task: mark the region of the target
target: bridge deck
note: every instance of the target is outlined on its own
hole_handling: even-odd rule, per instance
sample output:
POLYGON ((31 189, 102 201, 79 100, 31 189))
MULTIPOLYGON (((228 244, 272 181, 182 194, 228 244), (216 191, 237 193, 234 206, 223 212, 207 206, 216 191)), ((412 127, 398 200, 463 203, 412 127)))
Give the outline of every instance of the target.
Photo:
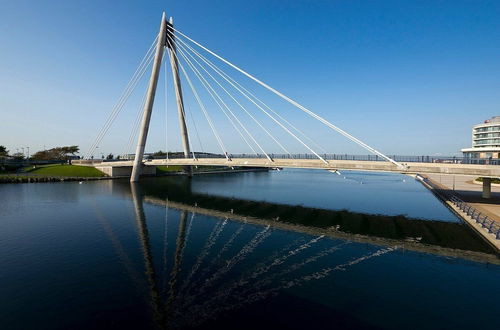
MULTIPOLYGON (((405 168, 399 168, 390 162, 376 161, 329 160, 327 165, 318 159, 276 159, 272 162, 267 159, 259 158, 235 158, 229 161, 224 158, 211 158, 187 159, 179 158, 166 160, 166 159, 146 161, 144 165, 164 165, 219 166, 255 167, 282 168, 296 168, 313 169, 336 170, 353 170, 383 172, 393 172, 407 174, 432 174, 465 175, 498 178, 500 177, 500 166, 494 165, 460 164, 438 163, 420 163, 414 162, 408 163, 404 163, 405 168)), ((108 166, 115 167, 123 167, 132 166, 132 161, 123 161, 96 163, 92 164, 82 160, 79 164, 100 167, 108 166)))

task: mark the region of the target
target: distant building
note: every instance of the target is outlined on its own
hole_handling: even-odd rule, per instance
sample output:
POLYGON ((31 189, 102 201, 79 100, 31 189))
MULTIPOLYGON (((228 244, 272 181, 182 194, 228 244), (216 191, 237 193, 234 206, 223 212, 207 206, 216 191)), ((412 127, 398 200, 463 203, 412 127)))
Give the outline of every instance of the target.
POLYGON ((465 148, 461 150, 463 153, 465 158, 470 160, 474 164, 474 159, 493 160, 497 161, 500 157, 500 116, 496 116, 472 127, 472 148, 465 148))

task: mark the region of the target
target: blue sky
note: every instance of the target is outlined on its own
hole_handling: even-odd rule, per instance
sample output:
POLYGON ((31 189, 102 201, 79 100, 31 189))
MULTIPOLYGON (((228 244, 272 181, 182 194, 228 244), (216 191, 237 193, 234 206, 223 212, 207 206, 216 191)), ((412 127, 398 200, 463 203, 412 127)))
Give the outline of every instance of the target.
MULTIPOLYGON (((157 32, 162 11, 173 17, 177 28, 380 151, 390 154, 426 155, 455 155, 461 148, 470 146, 471 126, 500 113, 500 1, 277 1, 125 1, 1 1, 0 6, 0 142, 12 151, 29 146, 31 151, 62 145, 79 145, 84 152, 91 144, 157 32)), ((255 92, 278 112, 303 130, 329 152, 362 154, 367 152, 326 128, 228 68, 229 73, 255 92)), ((98 153, 124 153, 146 83, 146 76, 100 145, 98 153)), ((195 136, 193 122, 189 122, 193 149, 200 150, 198 140, 202 140, 203 150, 218 152, 219 148, 188 87, 183 80, 187 107, 192 114, 200 139, 195 136)), ((165 128, 164 83, 160 80, 146 151, 165 150, 165 128)), ((234 153, 250 151, 206 94, 206 105, 229 151, 234 153)), ((180 146, 170 75, 168 71, 168 149, 179 150, 180 146)), ((255 113, 291 152, 306 152, 303 147, 269 122, 254 108, 255 113)), ((267 151, 279 153, 281 149, 240 112, 240 117, 267 151)))

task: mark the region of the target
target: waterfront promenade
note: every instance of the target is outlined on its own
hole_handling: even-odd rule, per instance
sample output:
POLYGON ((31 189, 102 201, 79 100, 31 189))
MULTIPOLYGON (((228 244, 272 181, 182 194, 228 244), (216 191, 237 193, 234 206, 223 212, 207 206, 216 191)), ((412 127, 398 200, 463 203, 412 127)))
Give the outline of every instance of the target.
POLYGON ((434 174, 427 174, 426 176, 434 182, 440 185, 445 189, 452 190, 455 195, 484 214, 500 223, 500 185, 496 184, 491 184, 491 198, 487 199, 481 197, 482 191, 482 185, 480 182, 476 183, 474 182, 475 178, 470 176, 454 176, 434 174))
POLYGON ((480 224, 470 216, 469 212, 466 212, 453 202, 453 198, 457 198, 462 202, 471 207, 481 214, 496 223, 490 223, 496 228, 500 227, 500 185, 491 185, 491 198, 486 199, 482 197, 482 184, 474 181, 476 177, 466 176, 451 176, 435 174, 422 175, 425 179, 424 183, 428 188, 436 193, 450 208, 476 231, 481 236, 500 252, 500 242, 497 236, 480 224), (453 196, 450 200, 450 196, 453 196))

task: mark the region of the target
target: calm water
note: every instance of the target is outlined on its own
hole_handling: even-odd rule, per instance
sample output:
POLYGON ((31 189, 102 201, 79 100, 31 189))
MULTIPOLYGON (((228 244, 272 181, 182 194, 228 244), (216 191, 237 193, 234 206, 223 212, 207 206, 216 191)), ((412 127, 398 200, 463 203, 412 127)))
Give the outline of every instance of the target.
POLYGON ((390 174, 344 173, 340 176, 320 171, 290 170, 290 171, 198 176, 190 180, 183 177, 150 178, 133 187, 125 181, 0 185, 0 329, 94 329, 98 328, 235 329, 275 328, 308 329, 462 329, 494 327, 498 323, 500 263, 490 249, 425 189, 411 178, 390 174))

